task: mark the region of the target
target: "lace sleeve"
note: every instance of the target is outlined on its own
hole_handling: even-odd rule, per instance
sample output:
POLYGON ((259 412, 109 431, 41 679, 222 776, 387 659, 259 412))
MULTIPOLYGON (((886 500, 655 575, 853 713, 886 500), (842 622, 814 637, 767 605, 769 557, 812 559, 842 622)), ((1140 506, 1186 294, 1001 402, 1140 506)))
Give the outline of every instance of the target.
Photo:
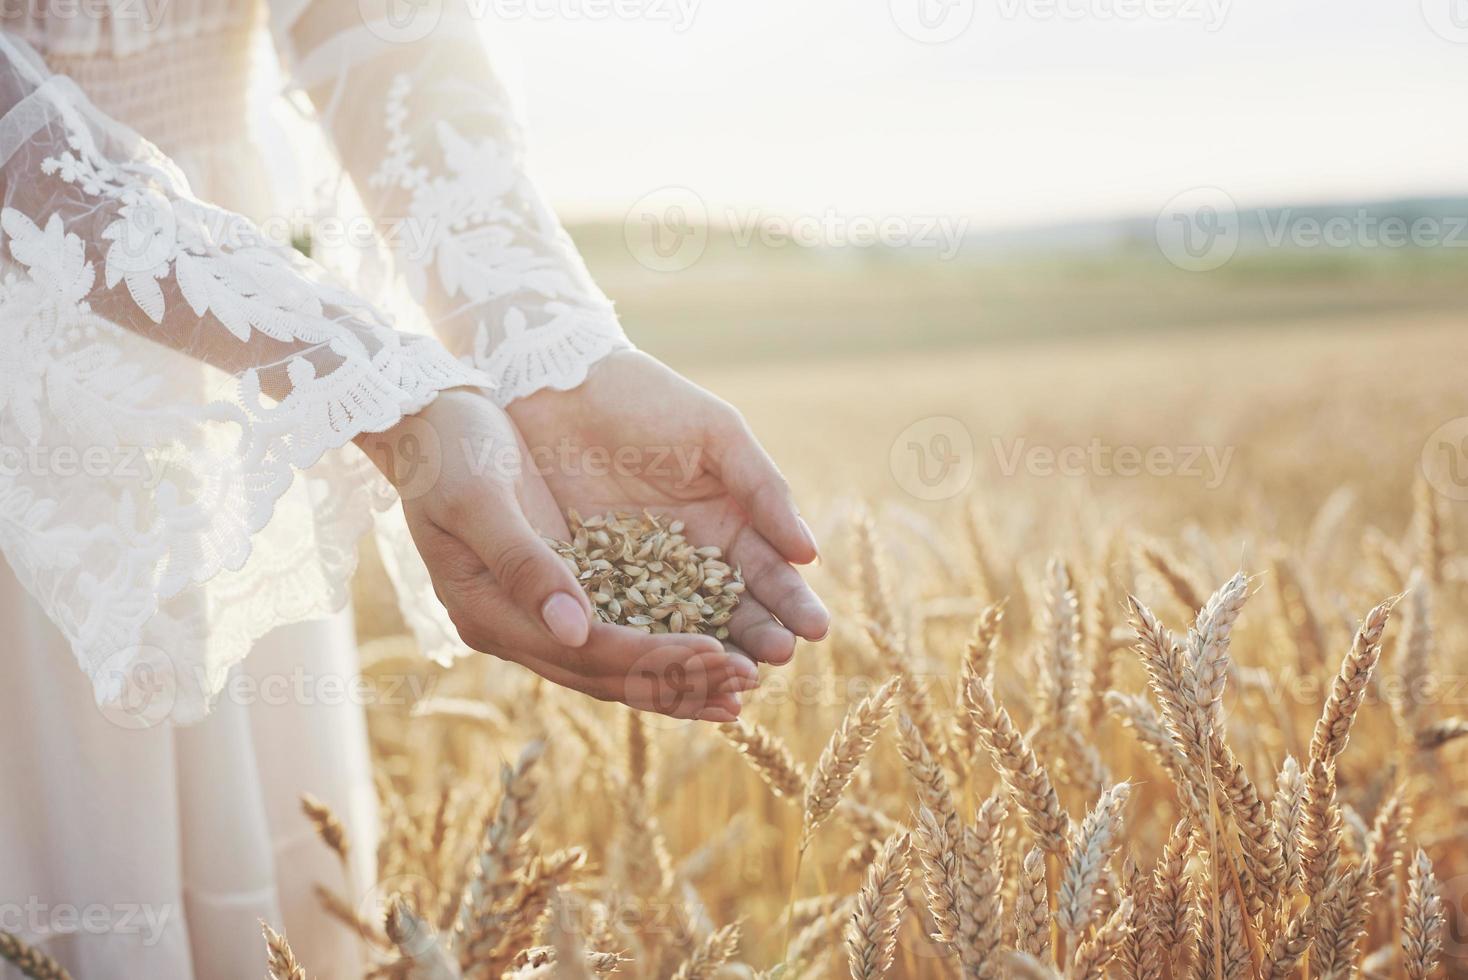
POLYGON ((389 16, 390 0, 365 0, 350 4, 310 0, 273 5, 274 34, 296 86, 309 94, 367 208, 384 228, 398 269, 447 346, 496 380, 495 397, 503 404, 545 387, 570 388, 582 382, 589 366, 614 349, 630 347, 610 303, 595 286, 573 245, 525 172, 521 134, 468 12, 451 4, 414 5, 406 19, 389 16))
POLYGON ((104 705, 128 701, 141 664, 154 684, 162 671, 171 687, 166 713, 183 722, 199 717, 257 636, 281 622, 311 614, 314 601, 340 604, 341 571, 297 558, 303 537, 317 554, 347 549, 369 519, 369 506, 391 500, 355 447, 336 452, 357 434, 386 428, 448 387, 488 383, 433 340, 401 335, 295 251, 272 245, 248 221, 192 198, 184 177, 155 147, 98 112, 68 79, 50 74, 26 44, 0 31, 0 318, 7 339, 0 357, 0 545, 16 574, 68 638, 104 705), (305 484, 297 474, 322 462, 305 484), (320 519, 334 507, 340 520, 320 519))

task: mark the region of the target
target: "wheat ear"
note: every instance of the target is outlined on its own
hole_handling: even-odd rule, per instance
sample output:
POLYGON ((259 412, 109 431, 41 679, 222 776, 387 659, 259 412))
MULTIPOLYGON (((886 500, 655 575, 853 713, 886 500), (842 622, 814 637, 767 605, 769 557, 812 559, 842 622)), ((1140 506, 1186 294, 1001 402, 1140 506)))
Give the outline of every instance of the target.
POLYGON ((1131 789, 1124 781, 1104 793, 1083 821, 1063 874, 1057 896, 1056 921, 1066 936, 1068 947, 1089 926, 1096 903, 1097 891, 1102 882, 1106 865, 1121 843, 1122 814, 1131 789))
POLYGON ((1310 748, 1310 757, 1331 764, 1346 746, 1353 721, 1365 695, 1371 675, 1380 657, 1383 633, 1396 599, 1392 599, 1373 608, 1357 630, 1351 649, 1344 659, 1315 729, 1310 748))
POLYGON ((723 966, 736 955, 741 939, 741 927, 739 923, 733 923, 714 931, 699 945, 673 976, 673 980, 713 980, 723 966))
POLYGON ((797 802, 808 784, 808 775, 784 741, 759 724, 740 719, 720 726, 720 733, 735 746, 776 795, 797 802))
POLYGON ((1129 929, 1135 901, 1129 896, 1123 898, 1107 920, 1096 930, 1076 947, 1069 976, 1075 980, 1102 980, 1107 966, 1116 954, 1129 929))
POLYGON ((851 980, 876 980, 885 976, 892 966, 896 941, 904 910, 904 895, 908 880, 911 835, 903 830, 888 839, 867 872, 847 929, 846 944, 851 980))
POLYGON ((988 977, 996 973, 994 960, 1003 936, 1004 910, 1002 838, 1007 809, 1004 798, 996 793, 984 801, 978 809, 972 826, 964 829, 960 887, 961 910, 958 949, 961 962, 969 976, 988 977))
POLYGON ((800 849, 806 850, 814 832, 833 812, 861 762, 870 748, 881 726, 891 711, 891 703, 899 680, 892 677, 851 709, 829 740, 810 778, 806 791, 800 849))
POLYGON ((54 958, 26 943, 12 933, 0 931, 0 957, 14 965, 21 974, 34 980, 71 980, 71 976, 54 958))
POLYGON ((1402 940, 1404 955, 1404 971, 1411 980, 1424 980, 1435 968, 1441 952, 1445 917, 1438 883, 1427 855, 1420 848, 1415 854, 1408 875, 1408 888, 1403 909, 1402 940))
POLYGON ((267 950, 267 971, 271 980, 306 980, 307 976, 306 972, 299 962, 284 935, 277 933, 263 919, 260 924, 267 950))
POLYGON ((1016 949, 1048 962, 1051 955, 1051 916, 1047 883, 1045 853, 1039 846, 1026 853, 1023 861, 1016 899, 1016 949))
POLYGON ((1070 824, 1069 817, 1062 809, 1053 783, 1028 741, 1015 727, 1006 710, 996 704, 990 684, 984 678, 971 678, 968 685, 969 710, 989 749, 993 763, 1027 825, 1047 852, 1061 856, 1067 853, 1070 824))

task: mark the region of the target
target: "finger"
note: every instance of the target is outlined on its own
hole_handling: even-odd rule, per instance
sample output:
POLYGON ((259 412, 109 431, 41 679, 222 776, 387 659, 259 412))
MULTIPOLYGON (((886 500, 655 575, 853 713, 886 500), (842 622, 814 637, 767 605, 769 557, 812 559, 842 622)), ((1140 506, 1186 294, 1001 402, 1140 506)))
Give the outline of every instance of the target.
POLYGON ((576 648, 587 642, 593 617, 590 602, 567 564, 551 549, 529 523, 515 498, 503 489, 487 487, 470 502, 457 508, 446 531, 462 539, 478 556, 516 608, 543 626, 550 639, 560 646, 576 648))
POLYGON ((737 696, 727 695, 718 695, 711 699, 703 711, 697 716, 697 720, 702 721, 722 724, 731 722, 737 719, 742 709, 742 702, 737 696))
POLYGON ((788 629, 798 636, 811 640, 822 639, 829 630, 830 616, 824 605, 796 571, 761 537, 746 530, 736 538, 730 550, 731 559, 741 568, 749 593, 775 616, 788 629))
POLYGON ((714 699, 737 694, 757 682, 757 672, 751 660, 740 654, 723 650, 698 652, 690 655, 688 649, 674 645, 664 645, 641 657, 620 681, 621 694, 618 698, 634 708, 656 712, 682 719, 697 718, 714 699))
POLYGON ((749 518, 755 529, 788 561, 798 564, 807 564, 818 558, 818 548, 811 530, 798 513, 789 485, 773 461, 741 419, 713 441, 713 461, 719 476, 732 496, 749 518))
POLYGON ((757 662, 781 665, 790 661, 794 653, 796 638, 792 632, 777 621, 765 606, 746 593, 727 624, 732 642, 757 662))

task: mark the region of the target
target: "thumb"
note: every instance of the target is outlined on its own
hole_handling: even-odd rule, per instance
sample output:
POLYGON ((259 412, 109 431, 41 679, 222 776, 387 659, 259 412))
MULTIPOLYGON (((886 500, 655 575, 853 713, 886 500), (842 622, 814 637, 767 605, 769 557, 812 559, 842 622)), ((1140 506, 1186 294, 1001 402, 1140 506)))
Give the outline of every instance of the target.
POLYGON ((456 508, 454 526, 446 529, 472 549, 510 598, 513 605, 533 621, 541 624, 559 646, 580 647, 587 641, 593 616, 591 604, 569 567, 530 525, 513 493, 489 491, 481 494, 475 502, 456 508))

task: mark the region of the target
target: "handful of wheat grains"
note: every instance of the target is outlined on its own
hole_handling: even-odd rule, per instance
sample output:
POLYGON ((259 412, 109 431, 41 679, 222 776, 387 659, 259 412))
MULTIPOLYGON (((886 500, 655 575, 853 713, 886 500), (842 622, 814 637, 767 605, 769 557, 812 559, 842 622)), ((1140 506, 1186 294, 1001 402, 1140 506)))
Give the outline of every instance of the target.
POLYGON ((624 625, 649 633, 705 633, 722 640, 730 634, 727 625, 745 589, 740 570, 725 563, 720 547, 695 547, 683 534, 685 524, 645 512, 640 515, 616 513, 584 518, 572 509, 568 515, 572 538, 571 542, 550 541, 591 598, 597 616, 602 622, 624 625))

